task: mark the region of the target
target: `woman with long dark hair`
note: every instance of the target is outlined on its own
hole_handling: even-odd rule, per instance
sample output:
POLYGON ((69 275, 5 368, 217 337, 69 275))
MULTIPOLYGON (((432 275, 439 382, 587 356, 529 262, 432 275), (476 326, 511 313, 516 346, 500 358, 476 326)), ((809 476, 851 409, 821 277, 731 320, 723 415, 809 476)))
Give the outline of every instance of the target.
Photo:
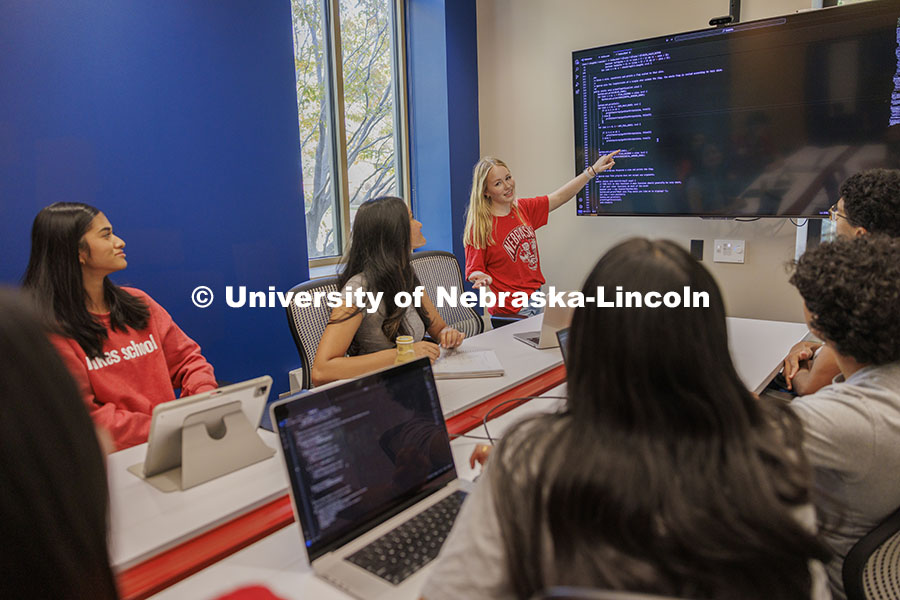
POLYGON ((353 293, 359 290, 383 294, 378 310, 372 313, 361 306, 347 306, 334 309, 318 347, 311 373, 313 383, 318 385, 339 379, 354 377, 391 365, 396 358, 395 338, 402 335, 413 336, 415 355, 438 359, 441 346, 451 348, 462 344, 464 334, 446 324, 425 293, 420 306, 400 307, 395 303, 396 293, 403 291, 411 293, 420 285, 410 262, 411 251, 424 245, 426 241, 421 232, 422 224, 413 218, 410 209, 402 199, 394 197, 381 197, 364 202, 357 212, 351 234, 351 241, 338 281, 338 288, 353 293), (438 344, 422 341, 426 331, 438 344))
POLYGON ((64 598, 76 600, 112 600, 117 598, 115 580, 110 568, 107 544, 108 492, 103 456, 90 419, 82 404, 77 388, 34 315, 9 292, 0 292, 0 461, 0 536, 0 598, 64 598))
POLYGON ((484 476, 465 504, 423 595, 430 600, 446 598, 527 598, 547 586, 568 585, 647 592, 682 598, 743 600, 829 598, 821 563, 829 554, 814 533, 815 517, 810 498, 811 470, 801 450, 802 428, 786 406, 764 404, 742 384, 730 360, 723 301, 710 273, 673 242, 634 239, 615 246, 597 263, 584 285, 585 296, 594 296, 602 285, 609 299, 616 289, 639 292, 707 292, 709 307, 576 308, 569 336, 568 401, 562 412, 529 419, 512 427, 493 452, 484 476))
POLYGON ((107 276, 126 267, 124 241, 113 233, 112 225, 102 212, 87 204, 60 202, 44 208, 36 217, 32 228, 30 260, 22 282, 48 325, 56 331, 53 342, 75 379, 94 420, 109 431, 119 449, 147 441, 152 410, 155 405, 175 398, 174 389, 181 388, 181 395, 186 396, 217 388, 213 369, 200 352, 200 347, 179 328, 165 310, 143 291, 116 286, 107 276))

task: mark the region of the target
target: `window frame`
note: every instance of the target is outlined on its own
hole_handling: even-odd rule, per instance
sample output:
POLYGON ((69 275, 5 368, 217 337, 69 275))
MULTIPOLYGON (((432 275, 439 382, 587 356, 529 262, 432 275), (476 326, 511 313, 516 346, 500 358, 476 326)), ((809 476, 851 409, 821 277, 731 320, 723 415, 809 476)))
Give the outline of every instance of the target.
MULTIPOLYGON (((325 17, 324 38, 328 49, 326 62, 329 72, 328 103, 332 156, 334 203, 339 212, 335 222, 338 229, 337 236, 340 241, 339 255, 307 259, 309 268, 323 267, 340 263, 348 247, 350 227, 350 192, 349 188, 343 82, 343 62, 341 42, 340 0, 316 0, 325 4, 325 17)), ((410 205, 410 168, 406 39, 405 0, 390 0, 392 7, 391 48, 392 83, 393 87, 394 149, 395 180, 400 197, 410 205)))

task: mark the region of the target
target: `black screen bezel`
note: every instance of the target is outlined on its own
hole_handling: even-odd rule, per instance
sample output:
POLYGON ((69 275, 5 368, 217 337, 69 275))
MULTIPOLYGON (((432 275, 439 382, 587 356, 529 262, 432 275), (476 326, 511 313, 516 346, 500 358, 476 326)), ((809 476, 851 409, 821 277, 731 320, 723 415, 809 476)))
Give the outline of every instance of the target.
MULTIPOLYGON (((859 17, 869 17, 880 13, 889 14, 900 14, 900 3, 896 0, 871 0, 867 2, 826 8, 743 22, 732 25, 681 32, 573 51, 571 60, 573 89, 573 114, 575 169, 576 176, 584 171, 584 150, 582 146, 582 131, 578 123, 580 95, 575 94, 574 83, 576 79, 576 59, 600 52, 614 52, 620 49, 639 47, 644 50, 653 46, 665 46, 668 40, 688 36, 703 36, 720 32, 726 33, 729 29, 740 28, 731 35, 751 34, 755 26, 771 21, 783 20, 786 24, 807 26, 817 21, 840 22, 859 17)), ((811 212, 781 212, 774 214, 761 214, 753 211, 735 212, 682 211, 672 212, 659 211, 647 212, 618 211, 599 208, 596 214, 578 212, 579 203, 585 200, 585 186, 577 192, 574 204, 576 217, 636 216, 641 217, 697 217, 713 219, 755 218, 785 218, 828 219, 827 211, 811 212)), ((837 197, 830 200, 837 203, 837 197)), ((714 35, 709 39, 718 39, 714 35)))
MULTIPOLYGON (((376 515, 348 529, 340 531, 316 541, 312 541, 306 533, 312 528, 307 521, 305 511, 299 510, 297 504, 301 491, 299 483, 294 475, 290 440, 283 435, 279 423, 290 415, 291 407, 307 402, 317 395, 324 394, 335 396, 357 389, 373 385, 378 381, 388 377, 402 376, 412 371, 423 371, 435 393, 435 398, 440 406, 429 358, 422 358, 366 375, 357 379, 321 390, 301 393, 273 407, 273 425, 277 430, 290 481, 294 512, 301 525, 310 562, 341 547, 457 479, 456 469, 451 455, 450 469, 432 479, 396 498, 389 504, 379 508, 376 515)), ((446 421, 441 419, 446 434, 446 421)))

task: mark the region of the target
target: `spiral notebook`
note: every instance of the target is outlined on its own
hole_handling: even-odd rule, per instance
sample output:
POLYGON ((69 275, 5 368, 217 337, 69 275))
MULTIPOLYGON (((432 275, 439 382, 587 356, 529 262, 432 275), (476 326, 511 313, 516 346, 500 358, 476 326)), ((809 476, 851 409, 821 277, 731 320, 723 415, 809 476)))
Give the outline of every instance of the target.
POLYGON ((433 365, 434 379, 448 379, 494 377, 504 376, 505 372, 503 367, 493 350, 443 349, 441 355, 433 365))

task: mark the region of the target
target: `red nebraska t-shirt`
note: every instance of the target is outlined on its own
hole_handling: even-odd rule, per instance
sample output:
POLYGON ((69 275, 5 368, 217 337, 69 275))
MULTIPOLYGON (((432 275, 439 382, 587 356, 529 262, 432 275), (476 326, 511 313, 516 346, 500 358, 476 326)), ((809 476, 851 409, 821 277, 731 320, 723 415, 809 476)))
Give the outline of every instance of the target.
MULTIPOLYGON (((545 282, 541 270, 535 230, 547 224, 549 212, 549 200, 547 196, 533 198, 517 199, 517 206, 521 221, 513 211, 502 217, 494 216, 492 228, 492 244, 483 249, 477 249, 470 245, 465 245, 466 261, 466 279, 474 272, 480 271, 490 275, 492 279, 490 290, 496 294, 503 292, 525 292, 529 294, 539 289, 545 282)), ((489 307, 490 314, 509 314, 519 312, 516 308, 509 305, 511 299, 507 298, 505 307, 489 307)))
POLYGON ((217 385, 213 369, 201 354, 199 345, 182 331, 163 308, 145 293, 137 289, 122 287, 124 291, 141 299, 149 307, 150 315, 147 327, 139 331, 128 328, 124 331, 111 329, 109 313, 93 315, 107 328, 108 337, 103 344, 104 357, 90 359, 74 339, 53 335, 51 340, 74 378, 95 423, 109 430, 119 450, 147 441, 152 411, 157 404, 175 399, 174 388, 181 388, 183 397, 214 389, 217 385))

